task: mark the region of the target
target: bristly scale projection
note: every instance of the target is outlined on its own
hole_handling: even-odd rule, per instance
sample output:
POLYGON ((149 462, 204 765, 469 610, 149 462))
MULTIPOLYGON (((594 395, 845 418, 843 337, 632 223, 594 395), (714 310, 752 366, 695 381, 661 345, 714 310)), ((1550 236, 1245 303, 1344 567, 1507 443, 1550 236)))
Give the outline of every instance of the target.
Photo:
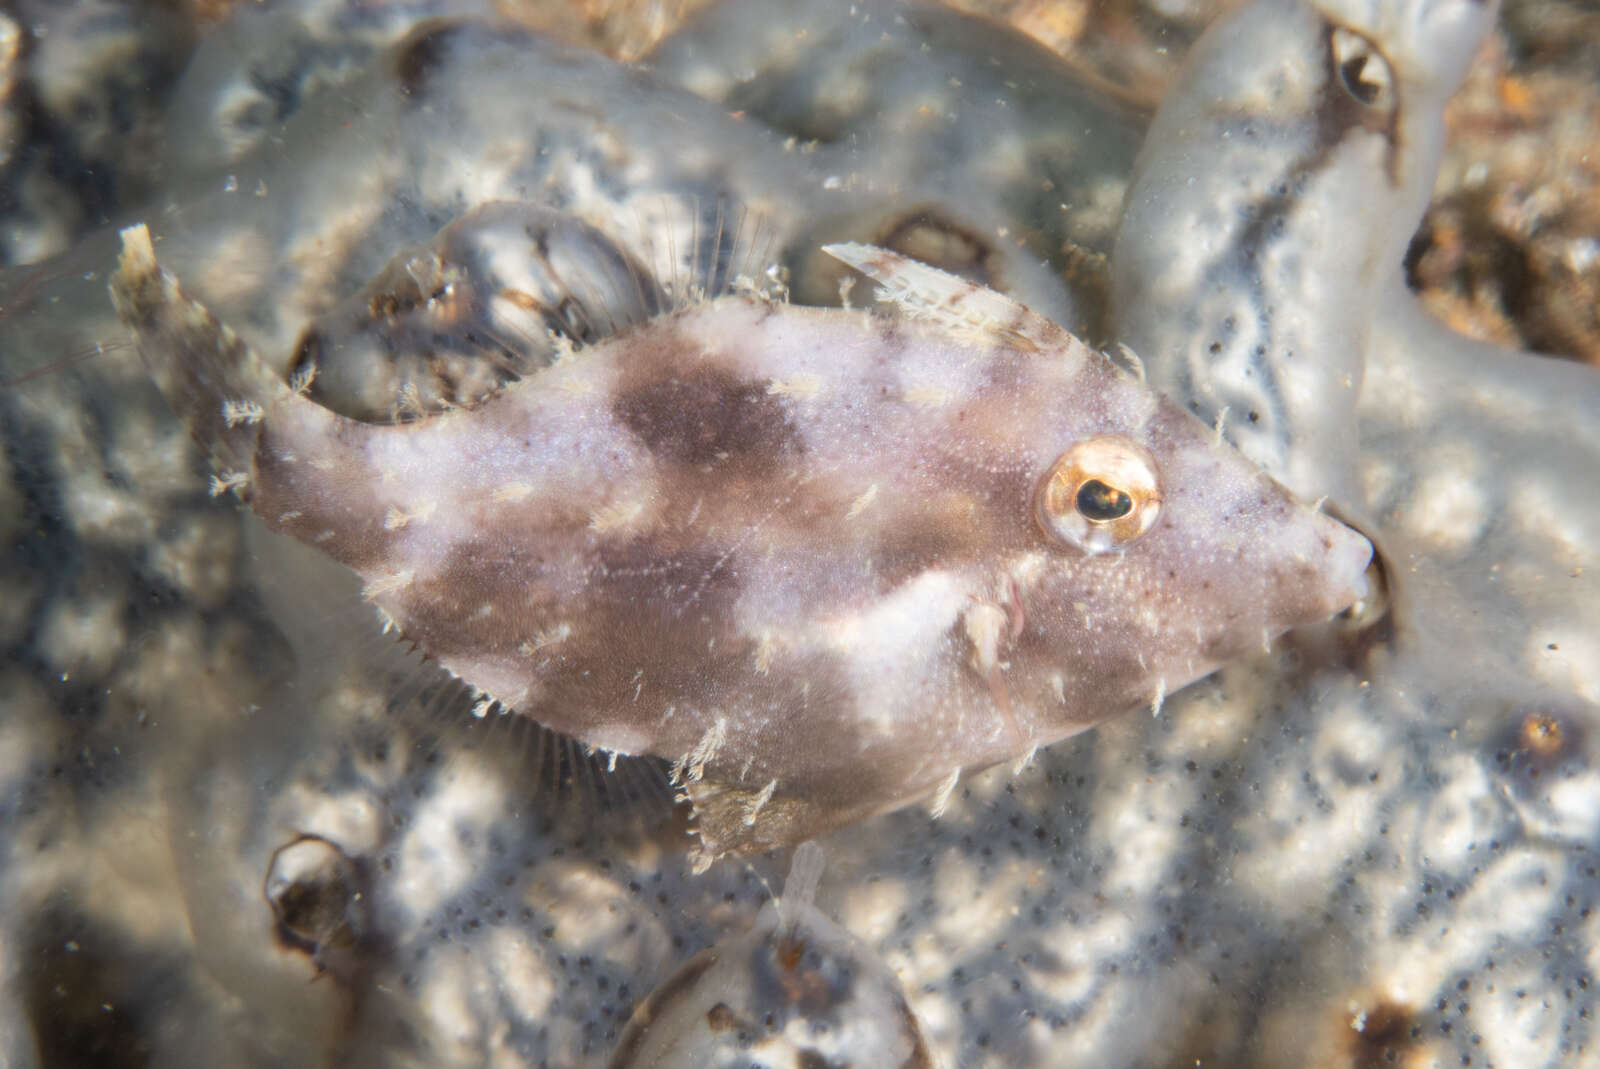
POLYGON ((490 700, 602 750, 667 758, 693 806, 703 861, 802 841, 857 819, 933 795, 935 811, 963 772, 1010 760, 1163 696, 1294 626, 1326 619, 1360 598, 1371 547, 1362 536, 1303 505, 1189 414, 1057 326, 998 294, 886 251, 849 244, 827 250, 877 281, 899 315, 801 307, 738 293, 693 301, 559 357, 477 404, 404 423, 369 424, 338 415, 308 397, 310 366, 285 385, 158 266, 146 228, 128 228, 111 296, 165 396, 218 465, 213 489, 237 491, 268 526, 315 546, 360 574, 366 598, 412 642, 490 700))

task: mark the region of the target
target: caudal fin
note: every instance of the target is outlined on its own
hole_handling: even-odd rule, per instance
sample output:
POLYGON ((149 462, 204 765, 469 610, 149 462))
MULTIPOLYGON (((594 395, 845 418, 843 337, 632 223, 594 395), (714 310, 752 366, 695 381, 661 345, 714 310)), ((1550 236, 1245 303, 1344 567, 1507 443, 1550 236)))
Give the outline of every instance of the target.
POLYGON ((218 474, 212 489, 246 488, 264 413, 288 388, 271 373, 243 340, 198 303, 185 296, 176 279, 157 264, 148 228, 141 224, 121 230, 122 246, 119 265, 108 286, 121 321, 133 332, 143 360, 173 411, 186 423, 196 441, 207 450, 218 474))

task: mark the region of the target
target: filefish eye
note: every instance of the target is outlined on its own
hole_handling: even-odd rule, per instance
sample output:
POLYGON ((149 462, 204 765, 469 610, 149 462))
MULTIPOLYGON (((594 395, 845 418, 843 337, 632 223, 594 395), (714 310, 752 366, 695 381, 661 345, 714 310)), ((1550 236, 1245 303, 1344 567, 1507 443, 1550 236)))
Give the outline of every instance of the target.
POLYGON ((1370 40, 1360 34, 1344 28, 1333 28, 1330 37, 1331 60, 1343 87, 1358 103, 1370 108, 1387 111, 1394 107, 1396 91, 1393 72, 1388 62, 1370 40))
POLYGON ((1077 443, 1053 463, 1038 490, 1035 516, 1046 534, 1056 541, 1092 554, 1129 547, 1152 528, 1160 514, 1162 499, 1154 458, 1147 449, 1124 437, 1108 435, 1077 443))
POLYGON ((1079 488, 1075 498, 1075 503, 1078 510, 1087 520, 1099 523, 1114 521, 1127 515, 1133 508, 1132 499, 1128 494, 1097 479, 1090 479, 1079 488))

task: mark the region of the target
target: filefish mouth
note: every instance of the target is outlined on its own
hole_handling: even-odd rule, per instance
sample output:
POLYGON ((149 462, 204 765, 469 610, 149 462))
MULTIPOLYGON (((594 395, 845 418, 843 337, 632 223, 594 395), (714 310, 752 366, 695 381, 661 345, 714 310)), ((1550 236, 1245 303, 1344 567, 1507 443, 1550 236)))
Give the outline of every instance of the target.
POLYGON ((1378 593, 1380 585, 1373 575, 1375 560, 1375 550, 1372 542, 1358 530, 1330 518, 1328 534, 1328 588, 1335 606, 1335 611, 1354 610, 1358 615, 1367 616, 1366 605, 1378 593))

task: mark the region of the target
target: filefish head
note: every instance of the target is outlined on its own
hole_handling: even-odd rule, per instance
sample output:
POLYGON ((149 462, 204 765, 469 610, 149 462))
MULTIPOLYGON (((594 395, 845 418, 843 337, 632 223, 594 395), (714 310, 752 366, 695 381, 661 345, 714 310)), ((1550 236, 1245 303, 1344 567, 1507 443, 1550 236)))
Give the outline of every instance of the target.
POLYGON ((1328 619, 1365 597, 1372 546, 1360 533, 1302 503, 1174 403, 1163 398, 1138 422, 1110 418, 1066 430, 1061 440, 1073 442, 1038 476, 1033 509, 1041 549, 1017 556, 1009 571, 1025 621, 1009 674, 1036 660, 1035 700, 1041 708, 1072 706, 1074 691, 1096 695, 1083 709, 1120 709, 1139 701, 1153 702, 1222 663, 1258 651, 1285 630, 1328 619))
MULTIPOLYGON (((970 560, 992 570, 967 593, 976 604, 962 615, 972 662, 1030 743, 1046 743, 1179 688, 1228 660, 1261 649, 1283 631, 1334 616, 1365 596, 1372 546, 1361 534, 1302 502, 1227 442, 1223 425, 1209 426, 1144 381, 1140 359, 1126 352, 1124 367, 1012 301, 905 259, 861 246, 832 246, 829 251, 882 283, 884 294, 915 321, 987 347, 982 385, 966 385, 964 403, 950 415, 924 421, 898 466, 911 469, 922 451, 953 457, 939 472, 969 482, 958 489, 963 500, 981 503, 960 517, 972 533, 970 560)), ((952 356, 926 340, 916 357, 903 360, 923 374, 952 356)), ((930 478, 924 497, 958 492, 930 478)))

